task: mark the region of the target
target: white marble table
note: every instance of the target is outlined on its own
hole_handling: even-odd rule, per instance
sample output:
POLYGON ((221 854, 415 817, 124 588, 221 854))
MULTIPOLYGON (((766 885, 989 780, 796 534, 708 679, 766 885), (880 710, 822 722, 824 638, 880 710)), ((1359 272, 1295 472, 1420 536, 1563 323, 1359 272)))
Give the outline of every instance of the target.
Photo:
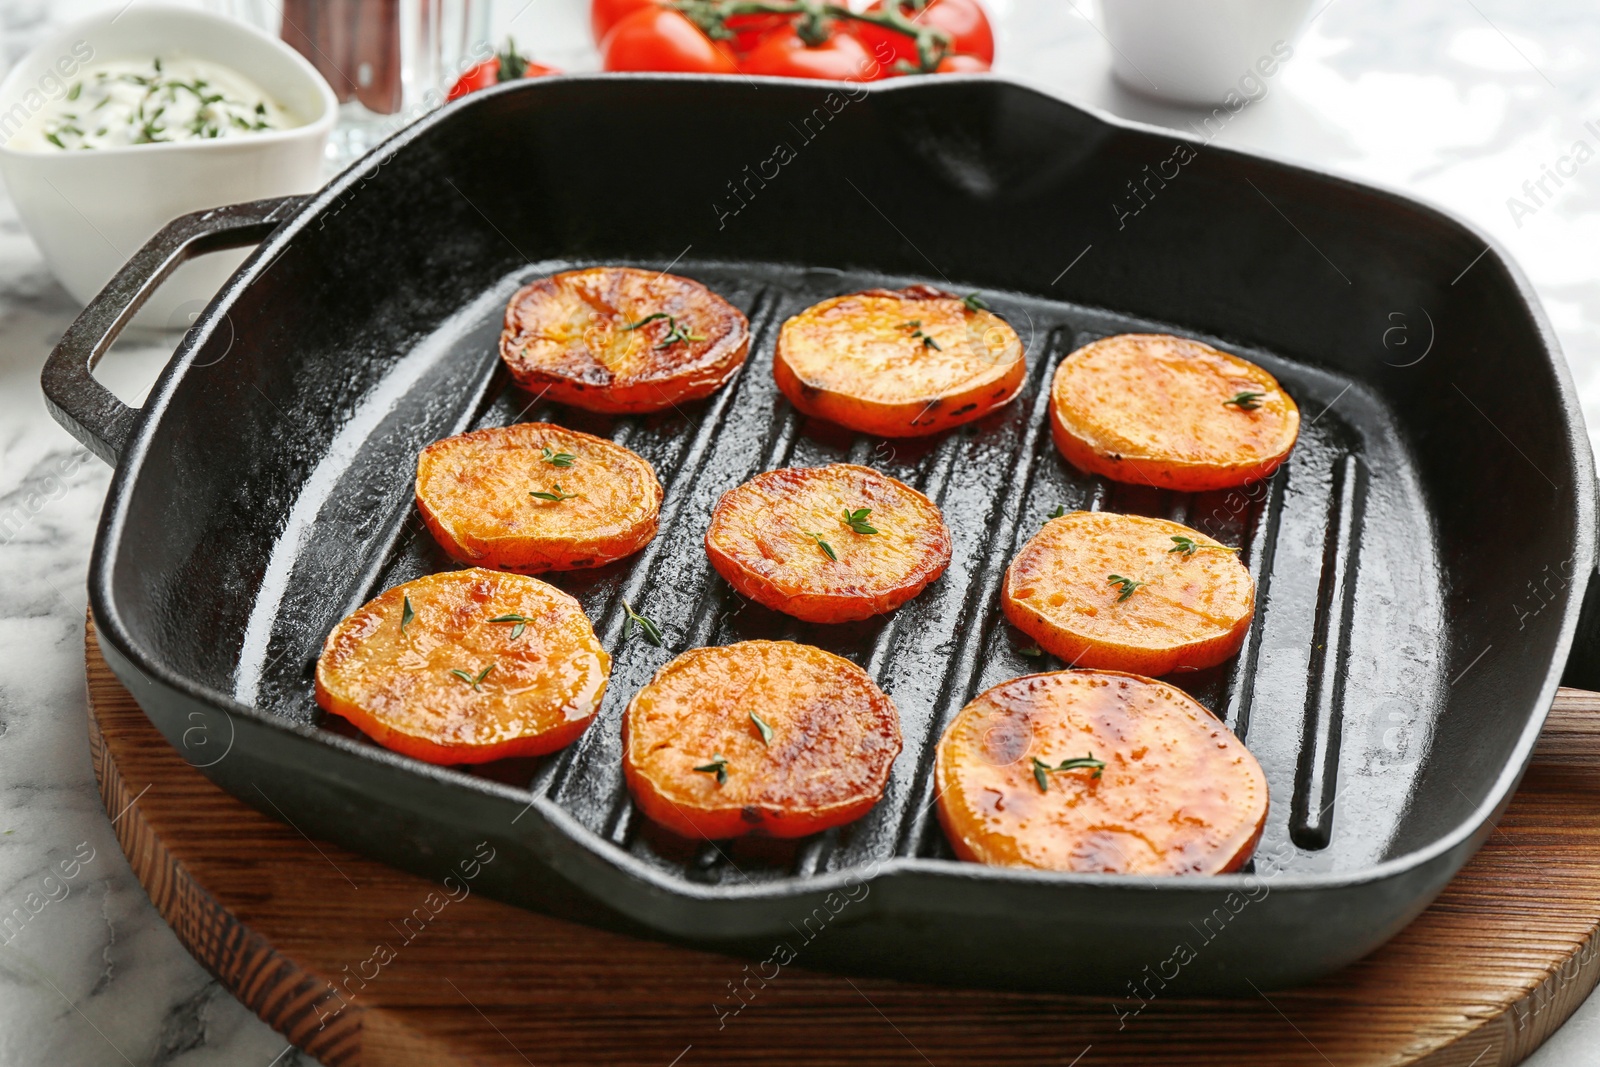
MULTIPOLYGON (((78 309, 46 271, 7 200, 0 200, 0 913, 39 889, 47 869, 77 853, 93 857, 13 938, 0 937, 0 1067, 132 1065, 273 1065, 310 1064, 202 972, 156 915, 118 850, 92 778, 85 735, 82 645, 86 561, 109 472, 49 420, 37 386, 43 357, 78 309)), ((1232 120, 1219 138, 1418 193, 1469 217, 1504 241, 1536 285, 1574 371, 1591 427, 1600 427, 1600 162, 1591 161, 1528 213, 1507 203, 1581 140, 1600 150, 1585 121, 1600 123, 1600 11, 1591 0, 1408 0, 1331 0, 1262 99, 1232 120)), ((1185 129, 1195 114, 1155 105, 1111 84, 1106 46, 1087 20, 1089 0, 987 0, 999 23, 999 70, 1123 116, 1185 129)), ((595 67, 585 28, 586 0, 498 0, 495 22, 540 58, 577 71, 595 67)), ((13 62, 45 28, 122 0, 2 0, 3 61, 13 62)), ((1529 1063, 1535 1067, 1592 1067, 1600 1062, 1600 998, 1593 998, 1529 1063)), ((119 346, 102 365, 101 378, 134 402, 162 364, 166 349, 148 344, 119 346)))

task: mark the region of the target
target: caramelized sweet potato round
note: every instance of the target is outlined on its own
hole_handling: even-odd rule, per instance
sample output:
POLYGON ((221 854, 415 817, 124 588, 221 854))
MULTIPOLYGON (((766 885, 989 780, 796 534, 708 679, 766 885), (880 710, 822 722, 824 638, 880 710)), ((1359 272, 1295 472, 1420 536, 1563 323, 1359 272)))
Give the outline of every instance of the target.
POLYGON ((611 662, 576 599, 533 577, 475 568, 426 576, 384 592, 341 621, 328 636, 316 667, 315 699, 328 712, 345 718, 383 747, 435 764, 479 763, 508 757, 540 755, 562 748, 578 737, 596 714, 606 687, 611 662))
POLYGON ((1050 405, 1051 434, 1062 455, 1078 469, 1121 481, 1183 491, 1200 491, 1237 486, 1267 477, 1283 463, 1298 438, 1299 409, 1273 376, 1259 366, 1196 341, 1159 334, 1129 334, 1104 338, 1074 351, 1062 362, 1054 377, 1050 405))
POLYGON ((740 311, 696 281, 667 273, 619 267, 595 267, 556 274, 524 286, 509 301, 500 343, 500 355, 521 387, 552 400, 593 411, 616 413, 653 412, 709 395, 726 383, 748 356, 748 321, 740 311))
POLYGON ((623 768, 626 782, 640 809, 653 821, 683 836, 719 839, 751 834, 779 837, 802 836, 856 820, 880 800, 901 745, 898 715, 892 700, 856 664, 814 647, 783 641, 751 641, 690 650, 665 665, 630 701, 623 723, 623 768))
POLYGON ((451 557, 462 562, 528 574, 599 566, 635 553, 655 537, 663 491, 649 463, 633 452, 608 440, 546 423, 523 423, 465 433, 429 445, 419 455, 416 489, 418 508, 432 535, 451 557))
POLYGON ((769 471, 724 494, 716 506, 705 539, 708 556, 717 572, 743 595, 773 609, 810 622, 846 622, 898 609, 944 572, 951 558, 951 540, 937 506, 921 493, 868 467, 835 463, 821 468, 791 468, 769 471))
POLYGON ((1238 652, 1254 612, 1254 581, 1231 549, 1187 526, 1161 519, 1103 513, 1075 512, 1049 521, 1010 563, 1001 593, 1004 615, 1048 651, 1075 666, 1122 670, 1156 676, 1181 668, 1196 669, 1215 665, 1238 652))
POLYGON ((799 411, 863 432, 892 437, 924 436, 977 419, 1012 400, 1022 386, 1026 370, 1023 347, 1015 331, 1004 320, 953 295, 924 285, 898 290, 875 289, 825 300, 784 322, 776 348, 773 371, 779 388, 799 411))
POLYGON ((1258 761, 1229 730, 1186 694, 1161 682, 1115 671, 1067 671, 1021 676, 986 690, 956 716, 937 745, 935 776, 939 819, 958 857, 972 862, 1075 872, 1162 875, 1225 873, 1239 869, 1255 850, 1265 821, 1270 794, 1258 761))

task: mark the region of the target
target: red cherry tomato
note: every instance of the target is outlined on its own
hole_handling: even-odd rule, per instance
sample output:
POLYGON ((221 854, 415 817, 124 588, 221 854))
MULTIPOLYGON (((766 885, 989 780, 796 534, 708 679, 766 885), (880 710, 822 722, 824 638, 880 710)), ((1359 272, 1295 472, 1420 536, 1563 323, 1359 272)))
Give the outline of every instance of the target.
POLYGON ((471 92, 491 86, 498 81, 499 58, 489 58, 470 68, 457 79, 448 92, 446 101, 452 101, 471 92))
MULTIPOLYGON (((917 24, 945 31, 952 39, 949 52, 975 57, 990 65, 994 58, 993 31, 979 0, 892 0, 902 15, 917 24)), ((857 23, 854 30, 886 67, 893 67, 902 60, 913 65, 918 63, 915 38, 869 23, 857 23)), ((867 8, 867 12, 881 12, 887 8, 891 0, 877 0, 867 8)))
POLYGON ((733 45, 735 51, 741 54, 751 51, 768 35, 781 29, 792 21, 793 16, 777 14, 756 14, 731 15, 724 20, 725 27, 734 34, 733 45))
POLYGON ((505 80, 513 80, 519 77, 534 77, 562 73, 559 69, 525 59, 516 52, 513 46, 506 52, 482 61, 470 68, 455 81, 447 95, 447 101, 452 101, 471 92, 491 86, 505 80), (511 74, 514 70, 521 73, 511 74))
POLYGON ((976 56, 957 54, 950 54, 941 59, 936 69, 936 73, 983 73, 991 70, 991 64, 976 56))
POLYGON ((592 0, 590 16, 592 34, 596 45, 600 45, 612 28, 628 16, 641 9, 658 5, 656 0, 592 0))
POLYGON ((834 31, 821 45, 809 46, 790 25, 770 33, 740 62, 740 69, 749 74, 854 81, 872 80, 888 72, 875 60, 861 41, 850 33, 834 31))
POLYGON ((729 49, 712 41, 689 19, 677 11, 653 6, 630 14, 611 29, 601 46, 604 69, 608 71, 647 71, 733 74, 737 71, 729 49))

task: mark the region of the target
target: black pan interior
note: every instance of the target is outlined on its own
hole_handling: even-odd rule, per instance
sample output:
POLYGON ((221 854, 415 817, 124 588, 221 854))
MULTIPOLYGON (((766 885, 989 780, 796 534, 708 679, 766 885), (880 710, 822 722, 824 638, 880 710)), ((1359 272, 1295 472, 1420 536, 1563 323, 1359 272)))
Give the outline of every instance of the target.
POLYGON ((617 659, 600 720, 565 754, 474 771, 553 796, 586 827, 686 883, 738 884, 796 878, 892 855, 948 856, 929 808, 927 761, 941 725, 979 689, 1017 674, 1061 667, 1000 621, 995 591, 1007 560, 1057 505, 1174 517, 1237 546, 1259 583, 1260 612, 1236 662, 1174 679, 1237 729, 1264 765, 1273 791, 1265 845, 1292 844, 1291 872, 1350 874, 1431 843, 1454 829, 1492 790, 1553 672, 1570 591, 1579 467, 1567 399, 1534 315, 1494 253, 1451 282, 1483 249, 1461 226, 1403 200, 1200 145, 1173 180, 1151 185, 1142 170, 1174 156, 1173 138, 1117 128, 1014 85, 979 81, 853 98, 840 90, 775 83, 738 95, 666 79, 565 84, 487 94, 417 130, 325 196, 317 219, 255 260, 182 368, 158 391, 162 422, 129 472, 123 532, 110 567, 118 613, 147 656, 200 685, 294 721, 317 722, 309 675, 323 636, 344 612, 389 585, 451 565, 422 530, 409 499, 417 449, 453 431, 538 417, 611 437, 651 460, 667 489, 660 537, 631 561, 551 579, 580 598, 617 659), (628 698, 675 649, 759 637, 805 640, 856 660, 896 699, 907 742, 885 801, 857 825, 797 843, 699 847, 664 836, 633 816, 618 771, 618 717, 628 698), (1302 440, 1282 473, 1241 491, 1181 495, 1080 476, 1056 455, 1045 426, 1042 387, 1063 355, 1090 339, 1136 329, 1194 335, 1258 361, 1277 374, 1303 408, 1302 440), (864 287, 914 282, 983 293, 1028 342, 1029 384, 1017 403, 966 429, 910 443, 860 436, 797 416, 774 390, 769 361, 778 324, 815 300, 864 287), (938 499, 955 538, 948 574, 895 616, 847 626, 805 626, 740 600, 708 568, 700 538, 719 494, 765 468, 837 461, 867 462, 938 499), (752 357, 738 379, 711 399, 651 416, 611 418, 548 405, 509 386, 493 351, 505 298, 527 278, 585 263, 631 263, 695 276, 743 309, 753 323, 752 357), (671 651, 622 638, 621 596, 664 625, 671 651), (1415 331, 1411 350, 1395 346, 1397 322, 1415 331), (1127 183, 1146 190, 1132 216, 1127 183))

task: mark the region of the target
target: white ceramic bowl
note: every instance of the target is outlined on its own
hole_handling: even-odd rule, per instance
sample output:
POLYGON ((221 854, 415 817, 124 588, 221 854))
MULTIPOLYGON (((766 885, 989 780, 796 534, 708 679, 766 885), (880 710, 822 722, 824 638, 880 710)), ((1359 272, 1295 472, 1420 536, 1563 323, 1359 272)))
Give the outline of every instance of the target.
MULTIPOLYGON (((145 241, 175 216, 226 204, 311 191, 321 186, 324 146, 336 118, 337 100, 325 80, 303 57, 282 42, 246 24, 192 8, 141 5, 81 21, 54 34, 25 56, 0 83, 0 173, 22 220, 53 273, 76 299, 86 304, 145 241), (181 55, 224 65, 251 79, 298 120, 294 127, 232 138, 72 151, 20 151, 6 144, 48 101, 62 97, 75 71, 87 62, 159 56, 181 55)), ((142 326, 184 328, 248 253, 232 250, 185 263, 154 295, 135 321, 142 326)))
POLYGON ((1123 85, 1142 94, 1185 104, 1227 104, 1236 111, 1233 100, 1257 100, 1280 64, 1289 56, 1312 0, 1098 0, 1100 21, 1113 50, 1113 73, 1123 85))

